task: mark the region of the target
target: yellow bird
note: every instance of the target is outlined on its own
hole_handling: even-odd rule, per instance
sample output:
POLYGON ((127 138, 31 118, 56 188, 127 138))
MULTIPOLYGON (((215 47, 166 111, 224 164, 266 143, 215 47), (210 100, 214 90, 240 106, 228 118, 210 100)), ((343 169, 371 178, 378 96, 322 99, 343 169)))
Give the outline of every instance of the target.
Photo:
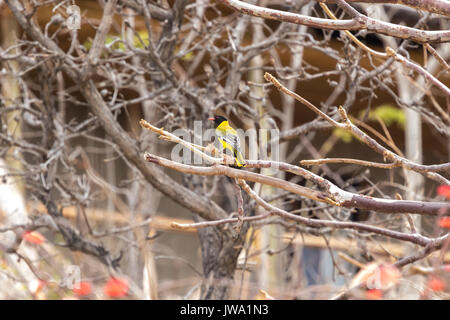
POLYGON ((224 149, 230 150, 233 155, 235 159, 236 164, 238 168, 245 167, 245 161, 242 155, 240 147, 240 142, 236 130, 231 127, 228 122, 226 118, 222 116, 217 116, 207 119, 214 121, 214 124, 216 136, 221 143, 224 149))

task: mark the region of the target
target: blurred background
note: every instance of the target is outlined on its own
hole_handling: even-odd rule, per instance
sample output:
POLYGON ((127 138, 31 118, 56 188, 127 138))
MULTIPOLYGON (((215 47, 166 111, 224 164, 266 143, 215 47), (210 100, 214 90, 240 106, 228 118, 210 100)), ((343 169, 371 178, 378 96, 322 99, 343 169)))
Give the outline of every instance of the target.
MULTIPOLYGON (((96 61, 89 60, 108 4, 102 1, 0 1, 1 125, 1 215, 3 247, 0 253, 0 299, 30 299, 113 298, 104 287, 109 278, 120 278, 128 285, 124 298, 141 299, 289 299, 372 298, 363 290, 349 291, 374 274, 373 265, 389 264, 417 250, 418 246, 385 237, 348 230, 317 230, 279 219, 246 225, 238 240, 230 240, 217 228, 175 230, 169 224, 204 221, 206 213, 195 212, 169 186, 182 193, 189 189, 203 199, 214 202, 228 214, 238 211, 232 181, 225 177, 198 177, 137 162, 145 151, 168 158, 175 145, 140 127, 141 118, 170 132, 182 128, 192 133, 194 121, 204 121, 204 128, 213 128, 206 118, 219 114, 227 117, 234 129, 279 129, 280 161, 296 164, 305 159, 346 158, 383 162, 383 158, 345 131, 330 126, 302 104, 270 86, 262 76, 269 71, 287 87, 338 120, 337 107, 342 104, 358 127, 398 154, 421 164, 449 163, 449 97, 414 72, 389 58, 381 59, 362 50, 345 33, 241 15, 217 0, 177 1, 116 1, 107 35, 97 41, 103 46, 96 61), (9 7, 21 4, 35 26, 61 50, 50 49, 23 28, 9 7), (81 280, 93 287, 85 296, 66 287, 67 266, 78 265, 81 280), (79 6, 80 29, 71 29, 66 22, 72 15, 69 6, 79 6), (90 99, 100 101, 117 128, 102 118, 90 99), (45 241, 22 240, 30 225, 45 241), (88 95, 91 81, 99 94, 88 95), (146 173, 142 166, 149 166, 152 173, 146 173), (132 144, 131 152, 122 146, 132 144)), ((444 200, 436 191, 440 184, 419 174, 399 168, 387 170, 342 163, 305 167, 348 191, 384 198, 429 201, 444 200)), ((407 216, 378 214, 368 210, 316 206, 314 202, 267 186, 250 185, 273 205, 309 218, 363 222, 409 233, 407 216)), ((395 287, 383 292, 385 298, 416 299, 425 297, 448 298, 448 288, 430 292, 424 289, 436 263, 448 266, 450 256, 446 249, 395 275, 395 287)), ((422 44, 362 30, 353 32, 369 48, 383 53, 387 45, 431 72, 447 87, 450 81, 449 73, 422 44)), ((376 4, 364 1, 352 5, 366 15, 396 24, 431 30, 448 30, 448 16, 397 5, 376 4)), ((271 1, 250 1, 260 6, 322 18, 328 17, 316 1, 271 1)), ((431 237, 442 235, 434 217, 411 215, 418 232, 431 237)), ((309 187, 308 182, 290 173, 258 171, 309 187)), ((251 216, 262 211, 244 194, 244 213, 251 216)), ((431 44, 447 62, 450 50, 446 43, 431 44)), ((334 2, 327 5, 338 18, 348 17, 334 2)))

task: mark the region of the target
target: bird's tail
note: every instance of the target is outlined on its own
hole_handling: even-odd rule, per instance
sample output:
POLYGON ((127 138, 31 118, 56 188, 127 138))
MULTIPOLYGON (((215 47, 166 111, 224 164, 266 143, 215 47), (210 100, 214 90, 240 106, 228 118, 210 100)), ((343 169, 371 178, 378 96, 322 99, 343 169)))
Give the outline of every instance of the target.
POLYGON ((245 161, 243 157, 241 152, 239 150, 235 150, 234 153, 236 164, 238 168, 243 167, 245 167, 245 161))

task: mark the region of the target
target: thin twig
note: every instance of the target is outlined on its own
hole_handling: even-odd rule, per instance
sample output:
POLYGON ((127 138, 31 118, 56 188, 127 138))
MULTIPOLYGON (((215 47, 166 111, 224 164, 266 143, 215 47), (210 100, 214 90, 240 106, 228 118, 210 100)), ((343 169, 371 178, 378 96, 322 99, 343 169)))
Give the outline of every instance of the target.
POLYGON ((450 89, 425 69, 419 65, 411 61, 405 57, 397 53, 393 48, 387 47, 386 50, 387 55, 394 58, 396 61, 400 62, 408 68, 415 71, 420 74, 429 81, 436 87, 448 96, 450 96, 450 89))
POLYGON ((386 169, 390 169, 394 168, 401 167, 401 163, 381 163, 362 160, 346 158, 326 158, 322 159, 306 160, 301 160, 300 163, 302 165, 308 166, 325 164, 328 163, 338 163, 353 164, 357 165, 373 167, 386 169))
POLYGON ((382 146, 375 140, 362 131, 351 122, 344 108, 340 106, 338 110, 344 122, 338 122, 332 119, 307 100, 285 87, 274 77, 270 74, 266 72, 265 77, 266 80, 272 82, 277 89, 291 96, 302 103, 317 114, 334 126, 345 130, 349 132, 376 152, 382 155, 386 159, 397 163, 401 163, 402 167, 421 173, 434 180, 442 184, 450 184, 450 181, 435 172, 450 170, 450 163, 435 165, 421 165, 398 155, 382 146))
POLYGON ((234 186, 235 194, 237 199, 238 211, 238 221, 234 227, 236 232, 239 234, 243 223, 244 211, 243 204, 243 198, 241 193, 241 189, 239 185, 238 179, 234 179, 234 186))

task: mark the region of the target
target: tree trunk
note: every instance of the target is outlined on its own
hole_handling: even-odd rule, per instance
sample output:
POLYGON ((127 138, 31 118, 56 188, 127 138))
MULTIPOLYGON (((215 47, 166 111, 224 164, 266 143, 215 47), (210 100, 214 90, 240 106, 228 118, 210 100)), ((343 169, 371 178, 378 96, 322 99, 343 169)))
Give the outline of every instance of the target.
POLYGON ((224 231, 221 226, 220 227, 208 228, 199 229, 198 233, 200 240, 202 255, 202 261, 204 276, 205 278, 201 290, 201 300, 221 300, 229 298, 229 290, 234 281, 234 275, 236 267, 237 259, 241 250, 244 240, 245 233, 241 233, 241 236, 237 239, 233 239, 228 232, 224 231))

